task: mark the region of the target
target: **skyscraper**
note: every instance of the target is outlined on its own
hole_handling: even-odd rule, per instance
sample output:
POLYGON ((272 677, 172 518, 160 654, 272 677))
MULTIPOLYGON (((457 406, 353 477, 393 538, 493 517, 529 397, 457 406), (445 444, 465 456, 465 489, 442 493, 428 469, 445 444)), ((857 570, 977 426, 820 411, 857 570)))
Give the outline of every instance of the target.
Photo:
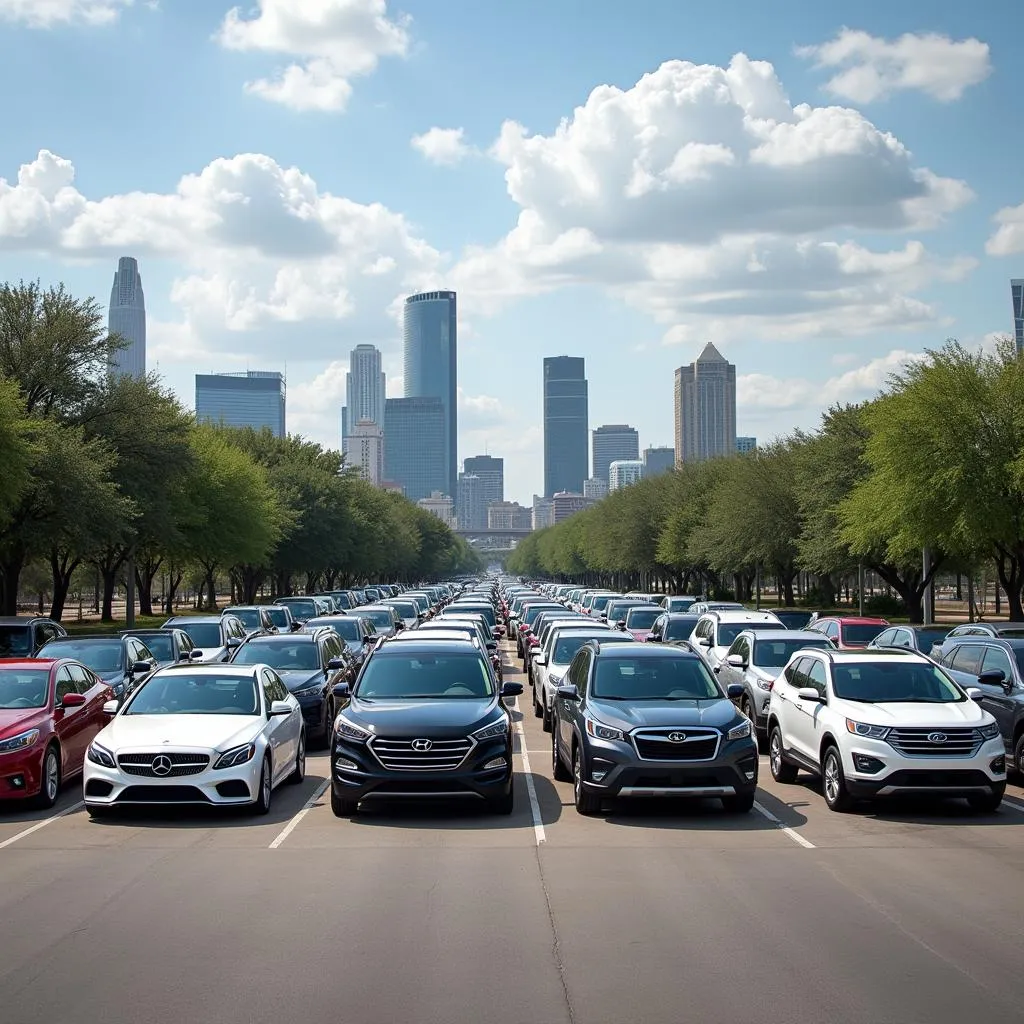
POLYGON ((609 490, 609 484, 608 480, 599 478, 589 478, 584 481, 583 496, 591 501, 599 501, 608 496, 609 490))
POLYGON ((610 482, 609 469, 612 462, 619 460, 639 460, 639 437, 636 429, 624 424, 602 425, 592 431, 592 477, 610 482))
POLYGON ((458 480, 457 510, 456 515, 459 530, 487 530, 487 505, 484 494, 484 482, 477 476, 467 473, 461 473, 458 480))
POLYGON ((675 373, 675 451, 678 464, 734 454, 736 446, 736 368, 721 356, 713 344, 708 343, 694 364, 678 368, 675 373))
POLYGON ((503 479, 504 459, 486 455, 481 455, 464 459, 463 469, 465 474, 471 474, 480 478, 482 485, 485 508, 489 505, 502 502, 504 498, 503 479))
POLYGON ((585 360, 581 357, 546 357, 543 362, 544 470, 545 496, 551 498, 558 492, 582 493, 583 483, 588 476, 588 386, 585 374, 585 360))
POLYGON ((667 446, 663 447, 650 447, 643 452, 644 476, 646 478, 670 471, 675 468, 675 448, 667 446))
POLYGON ((633 460, 617 460, 612 462, 609 468, 609 493, 638 482, 643 476, 643 463, 638 459, 633 460))
POLYGON ((757 447, 756 437, 746 436, 738 436, 736 439, 736 452, 742 454, 747 454, 755 451, 757 447))
POLYGON ((353 425, 347 438, 348 448, 346 452, 348 465, 358 468, 362 477, 376 486, 380 486, 384 478, 383 465, 383 427, 371 419, 361 419, 353 425))
POLYGON ((346 404, 342 411, 342 450, 347 453, 346 439, 355 424, 361 420, 371 421, 383 427, 386 380, 381 367, 381 352, 371 344, 360 344, 350 352, 350 370, 346 376, 346 404))
POLYGON ((1011 279, 1011 292, 1014 320, 1014 336, 1018 354, 1024 353, 1024 279, 1011 279))
POLYGON ((128 342, 128 346, 112 354, 110 372, 114 376, 131 376, 140 378, 146 375, 146 318, 143 288, 136 259, 129 257, 121 257, 114 277, 108 314, 108 329, 111 334, 116 334, 128 342))
POLYGON ((435 398, 441 401, 444 413, 444 433, 441 445, 445 479, 442 489, 451 497, 456 494, 458 470, 457 445, 457 307, 455 291, 437 291, 408 296, 405 301, 403 330, 404 346, 404 392, 406 399, 421 398, 435 398))
POLYGON ((247 371, 238 373, 200 374, 195 375, 195 408, 197 420, 233 427, 251 427, 257 431, 267 427, 277 437, 284 437, 286 429, 286 388, 284 376, 280 372, 247 371))
POLYGON ((387 399, 385 403, 384 424, 384 462, 385 478, 402 486, 406 497, 413 501, 429 497, 436 491, 449 495, 444 446, 445 439, 446 411, 440 398, 409 397, 400 399, 387 399))

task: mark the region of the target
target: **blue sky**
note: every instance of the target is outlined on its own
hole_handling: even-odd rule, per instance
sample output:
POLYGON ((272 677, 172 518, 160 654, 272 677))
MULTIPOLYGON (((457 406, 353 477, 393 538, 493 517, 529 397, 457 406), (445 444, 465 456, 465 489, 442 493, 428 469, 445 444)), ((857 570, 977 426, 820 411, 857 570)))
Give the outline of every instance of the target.
POLYGON ((336 446, 348 351, 367 340, 383 349, 391 394, 402 393, 397 299, 422 287, 455 287, 460 299, 460 458, 486 451, 506 458, 506 496, 526 502, 541 488, 541 359, 555 353, 587 356, 592 426, 625 421, 639 428, 642 446, 673 443, 672 373, 711 340, 739 368, 738 432, 766 438, 815 423, 824 404, 868 397, 906 360, 954 335, 975 346, 1011 329, 1008 278, 1024 275, 1024 142, 1017 128, 1024 76, 1018 53, 1024 15, 1019 3, 861 3, 798 2, 697 5, 670 0, 485 3, 478 0, 264 0, 235 10, 219 0, 0 0, 0 88, 9 102, 0 143, 0 278, 58 280, 105 303, 118 255, 138 257, 150 315, 150 361, 189 405, 195 371, 288 369, 290 428, 336 446))

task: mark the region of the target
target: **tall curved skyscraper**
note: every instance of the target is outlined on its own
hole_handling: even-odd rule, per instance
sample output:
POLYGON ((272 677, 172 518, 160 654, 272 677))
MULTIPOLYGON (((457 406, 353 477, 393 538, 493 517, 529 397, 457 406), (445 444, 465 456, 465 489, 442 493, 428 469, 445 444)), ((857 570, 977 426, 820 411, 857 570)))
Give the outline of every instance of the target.
POLYGON ((406 398, 439 398, 444 406, 445 431, 443 451, 439 453, 444 463, 444 478, 447 482, 449 497, 457 494, 458 463, 457 452, 457 320, 456 293, 452 291, 436 291, 409 296, 405 299, 403 332, 404 342, 404 394, 406 398))
POLYGON ((108 314, 108 329, 111 334, 118 334, 128 342, 128 346, 112 354, 110 371, 113 376, 131 376, 140 378, 146 375, 146 318, 143 288, 136 259, 122 256, 119 261, 113 284, 108 314))

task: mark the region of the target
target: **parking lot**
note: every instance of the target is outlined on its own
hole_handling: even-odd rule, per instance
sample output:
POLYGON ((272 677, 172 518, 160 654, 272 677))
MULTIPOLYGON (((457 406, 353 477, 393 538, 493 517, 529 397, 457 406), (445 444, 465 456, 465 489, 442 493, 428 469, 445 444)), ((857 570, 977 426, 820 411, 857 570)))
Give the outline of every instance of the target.
MULTIPOLYGON (((1018 1016, 1024 990, 1016 962, 1024 837, 1024 789, 1015 778, 998 814, 973 814, 960 802, 879 803, 842 816, 829 811, 814 781, 775 785, 763 756, 757 805, 751 814, 726 815, 716 802, 692 804, 619 803, 593 819, 575 813, 570 785, 552 781, 549 738, 531 712, 527 692, 517 715, 516 811, 507 819, 452 806, 378 808, 346 821, 333 817, 326 794, 327 756, 311 750, 304 784, 276 789, 271 813, 139 811, 91 821, 75 784, 50 813, 0 807, 0 900, 6 935, 0 990, 5 1021, 282 1020, 316 1019, 314 1014, 364 1021, 721 1021, 766 1014, 783 1021, 959 1021, 991 1014, 1018 1016)), ((506 680, 520 679, 506 651, 506 680)))

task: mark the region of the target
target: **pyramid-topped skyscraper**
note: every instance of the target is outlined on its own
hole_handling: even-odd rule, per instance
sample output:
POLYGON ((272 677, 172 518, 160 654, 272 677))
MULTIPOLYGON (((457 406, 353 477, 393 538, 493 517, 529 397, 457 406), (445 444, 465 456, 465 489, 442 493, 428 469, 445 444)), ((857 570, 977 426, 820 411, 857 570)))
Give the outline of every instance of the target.
POLYGON ((694 363, 677 369, 675 375, 675 449, 677 463, 697 461, 734 454, 736 444, 736 367, 728 362, 712 344, 708 343, 694 363))
POLYGON ((108 314, 108 329, 111 334, 117 334, 128 343, 127 347, 112 354, 110 369, 112 376, 123 376, 144 377, 146 373, 146 319, 144 295, 137 262, 133 257, 122 257, 119 261, 113 284, 108 314))

